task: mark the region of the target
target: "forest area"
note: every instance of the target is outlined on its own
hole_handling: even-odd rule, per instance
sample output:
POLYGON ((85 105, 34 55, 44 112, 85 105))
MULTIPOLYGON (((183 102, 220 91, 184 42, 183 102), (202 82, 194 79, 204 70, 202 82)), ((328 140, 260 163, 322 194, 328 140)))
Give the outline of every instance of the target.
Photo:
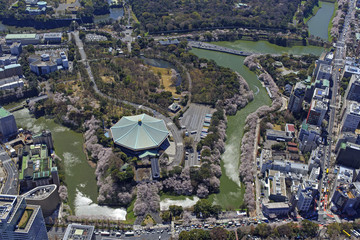
POLYGON ((151 32, 173 31, 181 30, 190 31, 196 29, 227 27, 242 27, 264 29, 264 28, 287 30, 301 1, 299 0, 251 0, 242 1, 242 5, 238 5, 238 1, 232 0, 228 0, 222 1, 218 0, 200 1, 189 0, 185 1, 177 0, 173 1, 163 0, 131 0, 130 3, 134 12, 145 30, 151 32))

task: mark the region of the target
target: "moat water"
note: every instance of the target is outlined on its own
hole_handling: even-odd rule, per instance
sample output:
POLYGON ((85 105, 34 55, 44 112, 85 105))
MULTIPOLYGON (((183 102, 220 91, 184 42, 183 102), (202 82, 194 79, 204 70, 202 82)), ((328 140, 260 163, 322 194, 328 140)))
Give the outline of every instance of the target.
POLYGON ((335 8, 335 4, 333 3, 325 2, 321 1, 320 4, 321 4, 321 8, 317 11, 316 15, 311 18, 307 23, 309 30, 310 35, 312 35, 316 37, 320 37, 322 39, 327 41, 329 39, 328 32, 328 27, 333 14, 335 8))
MULTIPOLYGON (((240 151, 241 141, 244 131, 245 120, 248 115, 264 105, 270 105, 271 101, 265 89, 261 84, 256 75, 243 65, 244 57, 206 50, 197 49, 193 49, 192 52, 200 57, 214 60, 219 65, 230 68, 239 73, 245 78, 251 89, 255 93, 253 101, 249 103, 246 107, 238 111, 235 116, 228 116, 228 126, 226 131, 227 137, 225 145, 225 150, 221 160, 222 175, 220 179, 220 193, 211 195, 209 199, 215 203, 221 205, 223 209, 238 209, 242 203, 245 189, 239 179, 240 151)), ((320 47, 308 46, 282 47, 263 41, 253 42, 240 40, 232 42, 217 42, 214 44, 240 50, 262 53, 285 53, 297 55, 307 54, 311 53, 316 55, 320 55, 324 49, 320 47)))
POLYGON ((43 117, 37 119, 32 116, 26 108, 13 113, 17 122, 18 128, 26 128, 36 133, 46 129, 51 131, 53 137, 55 152, 62 160, 65 171, 65 180, 68 190, 68 202, 75 215, 80 216, 95 216, 100 218, 103 216, 114 219, 125 220, 126 210, 121 208, 116 209, 105 206, 99 206, 97 203, 98 189, 95 176, 95 169, 91 168, 87 161, 86 157, 83 151, 83 135, 68 128, 55 123, 53 119, 47 119, 43 117))

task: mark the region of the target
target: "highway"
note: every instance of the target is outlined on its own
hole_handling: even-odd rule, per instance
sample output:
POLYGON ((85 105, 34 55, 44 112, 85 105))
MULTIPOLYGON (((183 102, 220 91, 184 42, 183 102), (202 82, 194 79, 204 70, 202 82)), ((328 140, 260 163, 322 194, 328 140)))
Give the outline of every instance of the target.
POLYGON ((0 159, 7 173, 7 177, 3 187, 2 192, 4 194, 17 195, 18 193, 18 173, 16 165, 11 159, 9 155, 7 153, 1 145, 0 148, 0 159))
POLYGON ((79 37, 79 33, 80 32, 76 31, 73 33, 75 41, 80 53, 81 58, 81 62, 84 64, 90 79, 93 84, 94 91, 101 96, 109 100, 125 104, 130 105, 138 109, 143 109, 154 114, 154 116, 160 119, 164 120, 164 121, 168 128, 170 130, 176 145, 176 150, 175 159, 173 163, 175 165, 179 165, 183 157, 184 152, 183 145, 183 139, 180 130, 178 130, 176 126, 171 119, 167 117, 153 109, 139 104, 128 102, 129 101, 113 98, 101 92, 98 88, 88 62, 86 54, 84 48, 83 43, 79 37))
MULTIPOLYGON (((333 65, 332 77, 333 85, 331 89, 332 96, 331 97, 329 109, 329 115, 328 134, 327 141, 328 145, 325 148, 323 161, 321 163, 321 168, 323 172, 322 177, 320 181, 320 201, 324 200, 324 206, 326 202, 331 202, 324 199, 323 195, 327 193, 322 193, 321 189, 326 186, 329 190, 330 185, 327 184, 327 179, 326 169, 330 167, 331 161, 331 157, 333 145, 336 141, 337 132, 334 128, 335 117, 336 115, 338 99, 340 101, 341 96, 338 96, 338 85, 340 80, 341 74, 339 70, 343 68, 344 62, 346 55, 346 49, 345 40, 346 32, 350 30, 350 17, 351 13, 354 9, 355 2, 354 0, 350 0, 349 9, 345 19, 343 31, 339 35, 338 41, 336 43, 336 48, 332 65, 333 65), (323 187, 323 182, 326 184, 323 187)), ((324 215, 327 214, 327 205, 319 211, 319 216, 320 214, 324 215)), ((329 192, 333 192, 330 189, 329 192)))

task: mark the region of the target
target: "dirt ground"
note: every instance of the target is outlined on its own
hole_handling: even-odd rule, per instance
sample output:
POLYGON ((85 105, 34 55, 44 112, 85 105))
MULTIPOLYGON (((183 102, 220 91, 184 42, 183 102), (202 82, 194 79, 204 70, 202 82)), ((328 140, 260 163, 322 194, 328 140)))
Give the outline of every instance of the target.
POLYGON ((171 80, 173 72, 172 74, 172 71, 175 71, 169 68, 162 68, 150 66, 148 67, 156 74, 158 74, 159 71, 161 74, 161 85, 163 85, 166 91, 170 91, 172 93, 173 97, 180 97, 180 95, 178 94, 176 94, 176 88, 173 84, 171 80))
POLYGON ((112 76, 101 76, 102 81, 106 83, 110 83, 114 82, 114 77, 112 76))

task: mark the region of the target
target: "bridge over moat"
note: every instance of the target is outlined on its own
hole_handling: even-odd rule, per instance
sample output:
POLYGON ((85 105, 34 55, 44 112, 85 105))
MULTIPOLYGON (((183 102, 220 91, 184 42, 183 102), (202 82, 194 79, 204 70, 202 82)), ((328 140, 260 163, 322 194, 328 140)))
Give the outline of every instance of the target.
POLYGON ((236 55, 243 56, 249 56, 257 53, 242 51, 233 49, 208 43, 196 41, 189 41, 188 44, 188 46, 195 48, 203 49, 208 50, 222 52, 236 55))

